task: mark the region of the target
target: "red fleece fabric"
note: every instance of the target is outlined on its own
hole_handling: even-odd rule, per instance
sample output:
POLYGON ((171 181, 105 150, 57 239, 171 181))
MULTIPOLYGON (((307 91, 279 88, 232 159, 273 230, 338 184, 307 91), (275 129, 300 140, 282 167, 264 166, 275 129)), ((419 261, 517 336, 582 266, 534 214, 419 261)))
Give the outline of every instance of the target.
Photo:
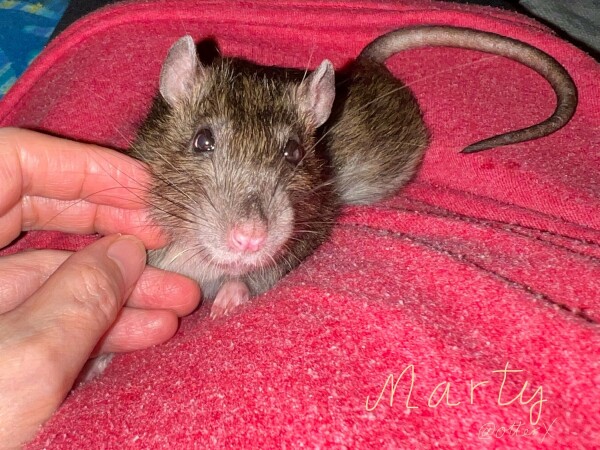
MULTIPOLYGON (((539 75, 512 61, 468 50, 440 48, 407 51, 389 60, 390 69, 414 89, 433 137, 417 178, 393 199, 373 206, 347 208, 327 243, 269 292, 257 298, 228 318, 211 321, 207 304, 182 322, 179 332, 168 344, 116 357, 101 377, 74 391, 27 448, 452 448, 595 448, 600 442, 600 173, 600 69, 594 60, 528 18, 495 9, 424 1, 191 1, 143 1, 104 9, 78 22, 52 43, 1 102, 0 124, 27 127, 122 149, 130 142, 156 91, 160 66, 170 45, 181 35, 215 39, 224 55, 245 57, 263 64, 313 68, 325 57, 341 68, 375 37, 395 28, 419 24, 441 24, 472 27, 521 39, 553 55, 570 71, 578 87, 580 100, 576 116, 563 130, 542 139, 468 156, 458 150, 479 139, 540 121, 555 108, 552 90, 539 75)), ((29 248, 80 248, 94 238, 32 231, 5 252, 29 248)))

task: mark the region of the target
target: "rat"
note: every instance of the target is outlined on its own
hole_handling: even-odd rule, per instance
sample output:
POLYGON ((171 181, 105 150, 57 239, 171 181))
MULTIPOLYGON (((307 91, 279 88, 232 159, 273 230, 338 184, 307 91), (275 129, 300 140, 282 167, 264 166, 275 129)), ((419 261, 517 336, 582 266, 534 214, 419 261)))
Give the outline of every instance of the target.
POLYGON ((549 55, 525 43, 488 32, 445 26, 422 26, 392 31, 370 43, 337 81, 332 62, 324 59, 313 72, 261 66, 236 58, 218 57, 210 64, 200 63, 192 37, 184 36, 171 47, 160 72, 158 93, 129 153, 148 165, 152 178, 147 200, 155 221, 171 236, 169 246, 148 252, 150 265, 177 272, 199 281, 205 299, 213 299, 211 318, 223 317, 250 298, 264 292, 316 250, 328 238, 339 210, 346 205, 370 204, 391 196, 413 177, 430 139, 417 100, 407 87, 388 70, 383 62, 398 51, 425 46, 449 46, 478 50, 511 58, 536 70, 552 85, 557 97, 556 111, 546 120, 530 127, 502 134, 468 146, 463 152, 469 153, 543 137, 558 130, 571 119, 577 104, 577 90, 567 71, 549 55))

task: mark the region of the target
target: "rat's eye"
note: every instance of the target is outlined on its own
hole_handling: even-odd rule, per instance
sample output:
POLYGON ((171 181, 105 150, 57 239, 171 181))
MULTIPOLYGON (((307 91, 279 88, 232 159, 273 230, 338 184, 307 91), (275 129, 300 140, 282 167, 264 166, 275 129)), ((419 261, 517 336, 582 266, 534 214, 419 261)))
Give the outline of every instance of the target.
POLYGON ((303 147, 296 140, 290 139, 286 144, 283 150, 283 155, 287 161, 293 164, 297 164, 301 161, 305 154, 303 147))
POLYGON ((214 137, 212 131, 208 128, 201 128, 196 134, 193 141, 193 151, 201 153, 210 152, 214 151, 215 147, 214 137))

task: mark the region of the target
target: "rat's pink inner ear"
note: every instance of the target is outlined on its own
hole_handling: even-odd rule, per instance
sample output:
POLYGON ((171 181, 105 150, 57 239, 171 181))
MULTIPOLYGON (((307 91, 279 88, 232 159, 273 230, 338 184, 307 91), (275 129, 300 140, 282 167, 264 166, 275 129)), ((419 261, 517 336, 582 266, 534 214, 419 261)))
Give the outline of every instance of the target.
POLYGON ((161 70, 160 76, 159 89, 163 98, 172 106, 180 102, 188 96, 194 84, 197 69, 199 64, 196 52, 196 48, 193 40, 191 36, 187 35, 178 40, 170 49, 161 70))
POLYGON ((333 65, 329 60, 325 60, 299 85, 299 104, 301 111, 309 116, 315 127, 321 126, 329 117, 335 97, 335 74, 333 65))

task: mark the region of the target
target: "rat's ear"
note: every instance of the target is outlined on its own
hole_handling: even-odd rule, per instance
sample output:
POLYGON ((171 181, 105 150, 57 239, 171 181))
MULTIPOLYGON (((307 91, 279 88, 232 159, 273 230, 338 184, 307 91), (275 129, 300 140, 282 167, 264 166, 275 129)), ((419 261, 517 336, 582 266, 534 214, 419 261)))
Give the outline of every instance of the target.
POLYGON ((333 64, 328 60, 325 60, 300 84, 298 94, 299 104, 301 111, 307 114, 311 117, 315 127, 321 126, 329 117, 335 97, 335 74, 333 64))
POLYGON ((159 87, 160 93, 165 100, 172 106, 179 102, 188 95, 193 86, 195 79, 199 63, 196 53, 196 48, 193 40, 191 36, 187 35, 178 40, 170 49, 161 69, 159 87))

